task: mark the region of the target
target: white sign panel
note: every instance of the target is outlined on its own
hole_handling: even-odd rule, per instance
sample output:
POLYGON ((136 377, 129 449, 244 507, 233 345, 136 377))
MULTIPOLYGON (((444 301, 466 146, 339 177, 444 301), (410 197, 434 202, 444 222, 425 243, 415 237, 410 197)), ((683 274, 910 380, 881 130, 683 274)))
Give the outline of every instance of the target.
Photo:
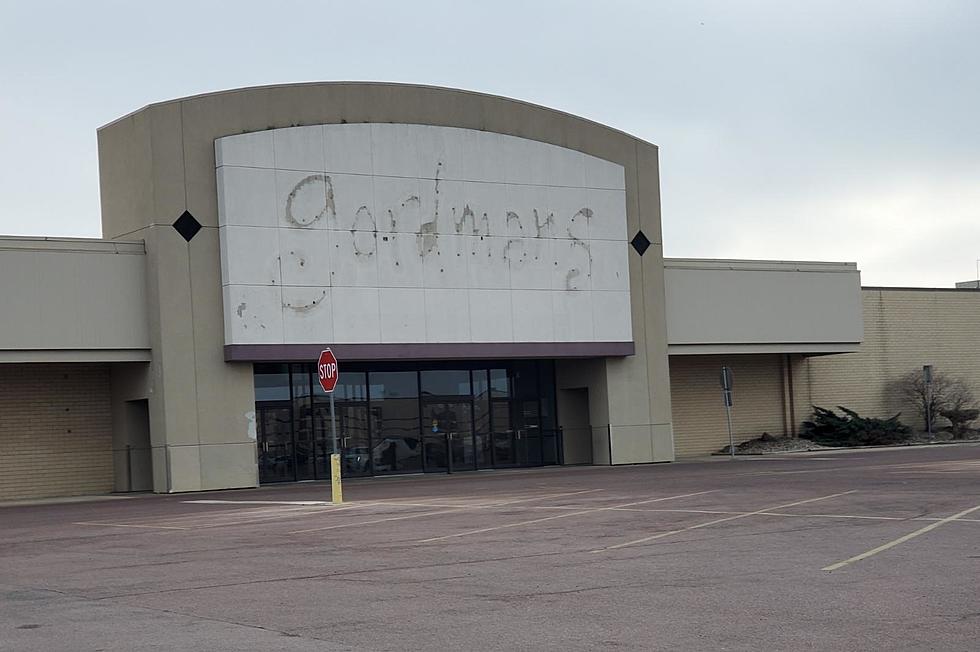
POLYGON ((465 129, 399 124, 361 124, 296 127, 224 137, 215 142, 226 344, 524 342, 631 342, 624 172, 621 166, 571 150, 515 137, 465 129))

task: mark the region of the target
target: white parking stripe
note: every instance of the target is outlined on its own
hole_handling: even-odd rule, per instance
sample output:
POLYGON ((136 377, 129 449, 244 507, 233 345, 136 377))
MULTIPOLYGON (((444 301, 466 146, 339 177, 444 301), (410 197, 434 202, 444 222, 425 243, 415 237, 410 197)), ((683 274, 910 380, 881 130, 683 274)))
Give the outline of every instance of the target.
POLYGON ((663 532, 643 538, 590 551, 593 554, 645 543, 677 534, 703 528, 722 523, 762 514, 772 511, 833 498, 854 493, 857 490, 852 490, 821 497, 798 501, 791 503, 773 506, 754 511, 714 520, 674 530, 663 532))
MULTIPOLYGON (((489 505, 461 506, 457 508, 393 517, 333 525, 288 532, 290 534, 299 534, 352 527, 363 525, 371 525, 379 523, 461 512, 490 507, 497 507, 533 501, 601 491, 603 489, 590 489, 554 494, 550 494, 499 502, 489 505)), ((384 503, 379 503, 378 506, 384 506, 384 503)))
POLYGON ((245 505, 282 505, 305 506, 313 506, 332 505, 332 501, 275 501, 253 500, 224 500, 212 499, 208 500, 203 499, 199 500, 192 500, 180 501, 185 504, 197 504, 220 505, 228 504, 245 505))
POLYGON ((612 506, 591 508, 574 512, 569 512, 552 516, 473 530, 421 540, 418 543, 429 543, 437 541, 468 536, 503 529, 524 526, 553 520, 603 511, 610 511, 618 508, 682 498, 710 493, 715 490, 710 490, 680 495, 650 499, 612 506))
POLYGON ((919 536, 927 533, 949 522, 955 521, 964 516, 980 509, 979 505, 942 519, 938 521, 892 541, 845 560, 825 567, 820 570, 833 571, 853 563, 867 558, 892 548, 919 536))

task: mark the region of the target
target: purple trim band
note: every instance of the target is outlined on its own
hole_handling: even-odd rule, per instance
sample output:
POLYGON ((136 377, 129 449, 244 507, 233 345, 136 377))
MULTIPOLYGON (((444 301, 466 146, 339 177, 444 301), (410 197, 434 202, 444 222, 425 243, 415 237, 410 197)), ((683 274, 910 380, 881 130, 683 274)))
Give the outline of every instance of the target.
POLYGON ((571 342, 549 343, 521 342, 517 343, 473 343, 341 344, 233 344, 224 346, 225 362, 269 362, 314 361, 323 349, 329 347, 340 360, 428 360, 453 359, 557 358, 621 357, 635 354, 634 342, 571 342))

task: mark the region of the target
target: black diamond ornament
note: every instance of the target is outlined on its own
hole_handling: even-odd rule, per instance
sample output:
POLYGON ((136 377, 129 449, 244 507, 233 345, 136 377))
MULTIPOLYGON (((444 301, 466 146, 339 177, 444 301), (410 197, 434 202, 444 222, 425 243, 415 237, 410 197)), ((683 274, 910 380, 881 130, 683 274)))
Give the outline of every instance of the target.
POLYGON ((175 230, 188 242, 197 234, 202 227, 200 223, 196 220, 190 212, 185 210, 172 225, 175 230))
POLYGON ((649 247, 652 244, 642 231, 638 231, 630 243, 636 252, 641 256, 642 256, 649 247))

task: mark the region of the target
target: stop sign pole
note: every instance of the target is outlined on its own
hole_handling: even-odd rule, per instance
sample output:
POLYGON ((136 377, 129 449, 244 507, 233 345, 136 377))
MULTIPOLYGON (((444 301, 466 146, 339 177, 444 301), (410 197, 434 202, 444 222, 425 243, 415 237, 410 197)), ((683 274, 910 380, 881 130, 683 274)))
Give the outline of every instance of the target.
POLYGON ((337 503, 343 503, 342 495, 340 465, 339 444, 336 425, 335 408, 335 401, 333 393, 339 379, 339 365, 337 359, 328 347, 320 353, 317 363, 318 380, 324 392, 328 394, 330 399, 330 408, 333 451, 331 455, 331 468, 332 502, 337 503))

